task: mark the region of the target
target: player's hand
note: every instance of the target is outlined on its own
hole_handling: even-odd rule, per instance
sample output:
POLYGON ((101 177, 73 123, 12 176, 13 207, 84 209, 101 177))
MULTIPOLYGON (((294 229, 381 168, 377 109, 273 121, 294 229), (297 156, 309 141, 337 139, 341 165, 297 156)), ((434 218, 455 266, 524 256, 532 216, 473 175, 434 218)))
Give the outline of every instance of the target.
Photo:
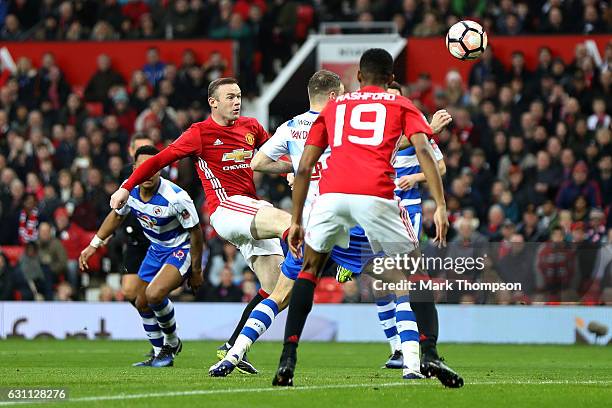
POLYGON ((201 268, 193 268, 193 265, 191 275, 188 281, 188 284, 191 288, 194 294, 195 294, 202 285, 204 280, 203 279, 203 272, 201 268))
POLYGON ((448 125, 452 122, 452 118, 450 114, 446 110, 442 109, 435 112, 433 116, 430 125, 435 135, 441 131, 448 125))
POLYGON ((399 178, 396 183, 398 187, 405 191, 412 189, 416 184, 417 183, 416 178, 414 175, 407 175, 399 178))
POLYGON ((129 192, 126 188, 121 187, 114 193, 113 193, 110 199, 110 207, 113 209, 119 209, 123 207, 127 202, 129 196, 129 192))
POLYGON ((304 232, 303 228, 301 224, 292 223, 289 230, 288 237, 287 237, 289 249, 294 256, 298 259, 302 259, 301 249, 303 242, 304 236, 304 232))
POLYGON ((287 180, 288 184, 292 191, 294 185, 295 177, 294 173, 288 173, 287 176, 287 180))
POLYGON ((81 271, 85 271, 89 269, 88 263, 88 259, 92 256, 93 256, 97 249, 89 245, 82 251, 79 257, 79 267, 81 271))
POLYGON ((433 217, 436 228, 436 236, 433 242, 439 248, 446 247, 446 237, 449 226, 448 217, 445 205, 444 207, 438 206, 436 209, 433 217))

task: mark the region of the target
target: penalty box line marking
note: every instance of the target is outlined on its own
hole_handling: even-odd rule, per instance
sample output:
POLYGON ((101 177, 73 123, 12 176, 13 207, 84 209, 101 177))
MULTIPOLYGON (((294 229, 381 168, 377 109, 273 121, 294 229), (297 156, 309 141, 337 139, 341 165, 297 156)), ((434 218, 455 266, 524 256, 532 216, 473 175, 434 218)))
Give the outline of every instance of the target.
MULTIPOLYGON (((381 388, 405 386, 422 386, 427 385, 436 386, 441 385, 436 381, 405 381, 388 383, 319 385, 290 387, 243 388, 227 389, 176 391, 140 394, 124 394, 100 396, 69 398, 65 400, 15 401, 4 401, 0 402, 0 406, 21 405, 19 404, 42 402, 66 403, 71 402, 87 402, 154 398, 175 397, 202 395, 231 394, 256 393, 269 392, 290 392, 335 389, 368 388, 381 388)), ((530 380, 505 380, 500 381, 478 381, 466 383, 466 386, 491 385, 607 385, 612 384, 612 380, 586 380, 582 381, 566 380, 544 380, 540 381, 530 380)))

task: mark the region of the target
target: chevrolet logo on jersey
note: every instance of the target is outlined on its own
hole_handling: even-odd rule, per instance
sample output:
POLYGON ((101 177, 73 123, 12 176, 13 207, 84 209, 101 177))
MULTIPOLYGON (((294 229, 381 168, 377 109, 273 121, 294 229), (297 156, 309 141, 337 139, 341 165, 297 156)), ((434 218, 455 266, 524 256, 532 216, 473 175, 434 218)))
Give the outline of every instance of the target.
POLYGON ((230 161, 232 160, 236 162, 243 162, 247 159, 249 159, 253 157, 253 151, 249 150, 245 151, 244 149, 236 149, 233 151, 228 153, 224 153, 222 159, 222 161, 230 161))

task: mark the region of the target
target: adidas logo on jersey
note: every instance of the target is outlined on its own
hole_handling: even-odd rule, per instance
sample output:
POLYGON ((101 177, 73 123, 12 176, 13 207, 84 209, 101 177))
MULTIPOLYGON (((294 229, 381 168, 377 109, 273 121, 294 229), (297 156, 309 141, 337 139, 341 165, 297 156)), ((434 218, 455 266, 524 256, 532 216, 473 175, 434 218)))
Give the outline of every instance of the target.
POLYGON ((214 146, 223 145, 223 143, 220 139, 216 139, 214 143, 213 144, 214 146))

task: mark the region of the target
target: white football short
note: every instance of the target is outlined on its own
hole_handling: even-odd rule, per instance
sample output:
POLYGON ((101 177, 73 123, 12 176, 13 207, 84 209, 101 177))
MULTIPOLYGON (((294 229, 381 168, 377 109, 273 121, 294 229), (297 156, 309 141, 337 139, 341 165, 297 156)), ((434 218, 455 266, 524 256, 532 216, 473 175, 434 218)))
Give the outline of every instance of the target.
POLYGON ((265 200, 257 200, 246 196, 234 195, 223 201, 210 217, 210 221, 212 226, 221 237, 235 245, 240 251, 250 268, 253 269, 253 261, 256 256, 275 255, 283 256, 283 251, 278 238, 270 239, 257 240, 252 236, 250 228, 255 215, 259 209, 265 206, 273 206, 265 200))
POLYGON ((305 234, 305 242, 314 250, 321 253, 329 253, 335 245, 347 248, 349 244, 349 232, 352 227, 359 225, 363 228, 372 248, 375 253, 382 251, 387 255, 405 254, 410 253, 418 247, 418 239, 406 210, 400 206, 399 201, 394 199, 386 199, 376 196, 335 193, 326 193, 316 198, 312 206, 305 234))

